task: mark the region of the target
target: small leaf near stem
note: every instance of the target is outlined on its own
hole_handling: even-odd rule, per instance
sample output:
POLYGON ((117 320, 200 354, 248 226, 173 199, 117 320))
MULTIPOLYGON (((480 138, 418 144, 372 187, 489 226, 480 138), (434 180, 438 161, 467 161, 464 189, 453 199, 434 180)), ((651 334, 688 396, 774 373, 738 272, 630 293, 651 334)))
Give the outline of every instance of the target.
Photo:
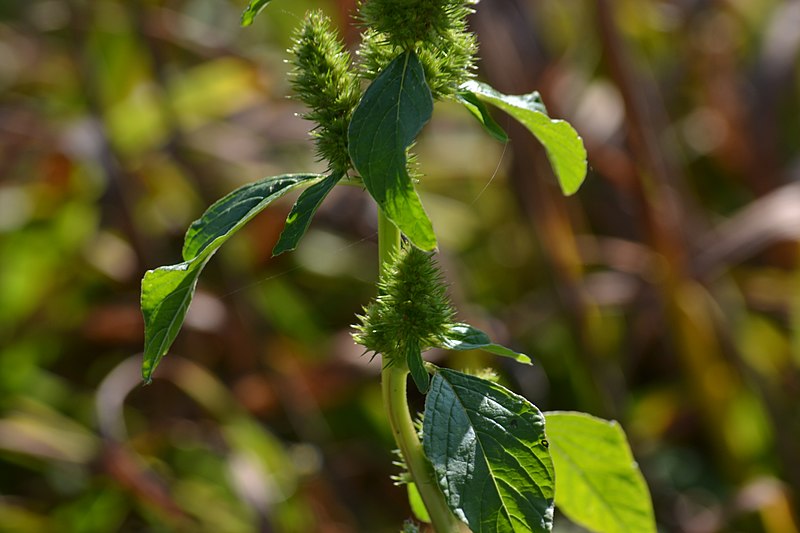
POLYGON ((451 350, 462 351, 480 349, 498 355, 512 358, 518 362, 525 364, 532 364, 531 359, 527 355, 516 352, 501 345, 492 342, 488 335, 484 332, 467 324, 454 324, 449 328, 449 332, 444 341, 439 347, 451 350))
POLYGON ((340 173, 333 173, 322 181, 316 183, 301 193, 288 216, 278 242, 273 249, 272 255, 276 256, 287 251, 294 250, 306 232, 314 215, 322 202, 344 175, 340 173))
POLYGON ((407 348, 406 362, 414 382, 421 394, 425 394, 428 390, 430 381, 428 373, 425 367, 418 342, 408 342, 407 348))

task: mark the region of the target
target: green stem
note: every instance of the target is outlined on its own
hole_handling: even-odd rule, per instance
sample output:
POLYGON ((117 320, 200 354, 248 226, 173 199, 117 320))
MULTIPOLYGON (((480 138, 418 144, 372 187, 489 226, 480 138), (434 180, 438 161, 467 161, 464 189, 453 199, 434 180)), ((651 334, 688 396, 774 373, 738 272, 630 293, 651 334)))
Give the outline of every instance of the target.
POLYGON ((388 266, 400 248, 401 238, 399 229, 384 215, 383 211, 378 208, 378 237, 379 255, 380 273, 381 279, 384 275, 384 271, 388 266))
MULTIPOLYGON (((383 360, 382 381, 382 397, 393 435, 412 478, 431 519, 435 531, 439 533, 457 533, 462 530, 461 523, 450 510, 443 494, 437 485, 432 468, 425 455, 410 413, 407 398, 407 378, 409 371, 407 367, 396 362, 392 365, 383 360)), ((400 231, 379 209, 378 230, 380 266, 381 277, 400 246, 400 231)))

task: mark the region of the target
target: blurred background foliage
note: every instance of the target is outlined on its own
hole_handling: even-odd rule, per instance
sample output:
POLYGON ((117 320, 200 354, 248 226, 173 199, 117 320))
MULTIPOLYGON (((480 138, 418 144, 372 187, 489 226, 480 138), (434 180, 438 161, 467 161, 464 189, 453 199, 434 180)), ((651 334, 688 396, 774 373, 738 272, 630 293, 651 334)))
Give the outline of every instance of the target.
MULTIPOLYGON (((357 39, 352 0, 278 1, 248 30, 237 26, 244 0, 7 0, 0 2, 0 532, 305 532, 396 531, 410 513, 403 489, 392 487, 392 440, 381 412, 377 362, 362 356, 349 337, 353 316, 375 291, 375 209, 364 192, 343 186, 326 201, 298 251, 272 259, 269 254, 291 204, 288 200, 259 217, 221 251, 205 272, 184 330, 150 386, 140 387, 139 368, 143 336, 138 304, 139 281, 146 269, 179 261, 183 231, 212 201, 247 181, 278 173, 318 170, 297 101, 290 100, 284 60, 292 31, 308 8, 320 7, 338 22, 349 46, 357 39)), ((622 421, 652 491, 661 531, 796 533, 800 463, 800 2, 771 0, 505 0, 482 3, 471 22, 481 42, 480 76, 508 94, 540 89, 552 115, 572 120, 589 150, 590 176, 577 197, 561 198, 541 150, 527 133, 499 114, 512 139, 505 147, 488 138, 457 105, 439 104, 417 147, 423 172, 422 196, 441 239, 440 260, 462 317, 537 359, 531 368, 474 354, 430 353, 455 367, 497 366, 504 381, 544 409, 577 409, 622 421)), ((559 516, 556 531, 577 531, 559 516)))

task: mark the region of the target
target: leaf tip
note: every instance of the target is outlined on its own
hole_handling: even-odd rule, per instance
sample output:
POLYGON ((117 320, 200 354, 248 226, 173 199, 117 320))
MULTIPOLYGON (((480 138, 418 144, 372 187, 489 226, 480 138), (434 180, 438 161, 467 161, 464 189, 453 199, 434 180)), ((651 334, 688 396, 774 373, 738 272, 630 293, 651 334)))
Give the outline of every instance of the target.
POLYGON ((266 6, 271 0, 250 0, 246 9, 242 13, 240 21, 240 27, 247 27, 252 25, 255 18, 266 6))
POLYGON ((163 355, 159 357, 155 358, 149 357, 147 354, 147 345, 145 348, 145 357, 141 367, 141 374, 142 380, 144 385, 148 385, 152 383, 153 379, 153 374, 160 361, 163 357, 163 355))
POLYGON ((288 247, 283 243, 280 240, 273 249, 271 253, 271 257, 276 257, 286 252, 294 250, 294 247, 288 247))

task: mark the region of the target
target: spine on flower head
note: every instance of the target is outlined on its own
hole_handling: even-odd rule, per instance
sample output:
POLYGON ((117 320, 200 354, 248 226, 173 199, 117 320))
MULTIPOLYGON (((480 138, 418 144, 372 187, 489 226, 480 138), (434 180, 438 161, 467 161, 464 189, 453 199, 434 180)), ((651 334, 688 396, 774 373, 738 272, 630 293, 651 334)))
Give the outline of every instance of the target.
POLYGON ((474 11, 472 7, 478 0, 363 0, 359 8, 359 16, 367 29, 364 33, 360 50, 362 74, 369 79, 375 78, 401 51, 412 50, 416 52, 424 69, 427 82, 434 98, 439 99, 454 96, 459 86, 471 77, 474 67, 474 55, 477 49, 475 35, 468 31, 466 17, 474 11))
POLYGON ((302 117, 318 124, 312 131, 320 158, 327 161, 331 170, 344 172, 351 166, 347 148, 347 130, 352 113, 360 99, 360 88, 358 78, 351 69, 351 57, 338 39, 329 19, 316 9, 308 14, 303 24, 295 33, 290 61, 293 66, 290 76, 292 87, 299 97, 311 110, 302 117))
POLYGON ((408 347, 414 346, 424 349, 442 344, 442 339, 446 338, 454 319, 454 312, 439 270, 430 254, 423 252, 410 244, 396 256, 379 283, 379 296, 365 308, 364 316, 359 316, 360 324, 356 325, 354 339, 369 351, 382 354, 388 364, 406 364, 408 347))

